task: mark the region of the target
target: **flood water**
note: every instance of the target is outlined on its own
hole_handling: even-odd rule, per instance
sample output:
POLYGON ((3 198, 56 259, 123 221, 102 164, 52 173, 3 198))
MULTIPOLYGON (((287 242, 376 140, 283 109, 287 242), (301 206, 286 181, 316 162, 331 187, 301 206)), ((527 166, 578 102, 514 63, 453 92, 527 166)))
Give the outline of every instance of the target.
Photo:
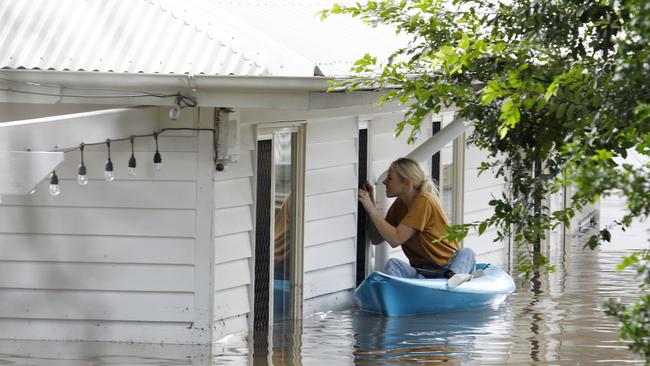
MULTIPOLYGON (((595 251, 583 250, 584 238, 588 233, 574 237, 566 247, 552 256, 552 262, 557 268, 556 272, 536 274, 528 279, 516 278, 517 290, 499 310, 402 317, 383 317, 355 310, 314 314, 304 319, 302 328, 294 332, 285 332, 274 339, 275 349, 266 357, 254 357, 245 335, 228 337, 210 347, 67 342, 0 341, 0 365, 242 365, 393 365, 416 364, 481 365, 487 364, 542 365, 643 364, 643 359, 629 351, 618 339, 619 328, 614 319, 603 314, 602 303, 606 298, 618 298, 629 304, 639 293, 639 283, 631 269, 617 273, 615 268, 624 256, 636 249, 648 247, 649 223, 636 223, 630 231, 613 233, 613 244, 607 244, 595 251)), ((602 226, 619 216, 624 204, 622 200, 611 199, 601 204, 600 222, 602 226)))

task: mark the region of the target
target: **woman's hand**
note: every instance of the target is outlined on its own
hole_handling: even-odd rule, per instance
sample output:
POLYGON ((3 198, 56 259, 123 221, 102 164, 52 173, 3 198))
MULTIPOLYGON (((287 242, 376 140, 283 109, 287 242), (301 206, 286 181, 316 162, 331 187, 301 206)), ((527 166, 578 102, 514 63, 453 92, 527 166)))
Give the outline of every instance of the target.
POLYGON ((366 179, 360 188, 365 191, 369 194, 370 199, 373 203, 374 205, 374 188, 366 179))
POLYGON ((361 203, 367 211, 371 208, 375 208, 374 193, 374 189, 372 185, 366 180, 359 189, 358 198, 361 203))
POLYGON ((366 210, 367 211, 371 210, 370 209, 375 207, 373 198, 370 192, 362 188, 360 188, 358 194, 358 198, 359 202, 363 205, 366 210))

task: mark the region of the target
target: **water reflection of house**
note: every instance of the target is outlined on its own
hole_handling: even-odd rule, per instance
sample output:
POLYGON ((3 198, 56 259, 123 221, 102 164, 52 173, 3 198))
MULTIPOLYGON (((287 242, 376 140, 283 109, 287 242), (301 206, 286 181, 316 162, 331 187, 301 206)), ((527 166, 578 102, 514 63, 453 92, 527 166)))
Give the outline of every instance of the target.
MULTIPOLYGON (((358 275, 380 267, 388 256, 401 255, 384 247, 357 246, 357 190, 360 170, 374 181, 394 158, 416 151, 421 162, 433 170, 432 155, 442 145, 439 167, 443 199, 455 222, 469 222, 489 215, 488 198, 502 191, 502 182, 475 173, 483 155, 465 145, 451 110, 433 117, 414 146, 393 138, 393 126, 400 118, 400 105, 374 106, 377 92, 329 93, 326 75, 345 74, 351 62, 366 51, 382 52, 393 40, 380 37, 354 20, 340 19, 320 23, 310 19, 316 8, 286 5, 232 5, 198 0, 181 2, 157 0, 130 2, 103 0, 53 2, 38 0, 27 2, 4 1, 0 19, 0 143, 2 157, 0 223, 0 338, 90 340, 180 343, 204 343, 272 321, 273 265, 270 254, 274 213, 290 191, 293 197, 291 282, 288 287, 288 316, 350 307, 358 275), (217 153, 226 170, 214 171, 215 139, 211 131, 167 130, 158 139, 164 167, 155 172, 150 161, 156 148, 152 137, 136 137, 133 148, 137 159, 137 176, 125 174, 132 147, 129 141, 114 141, 110 148, 117 178, 111 182, 103 180, 107 149, 104 144, 86 146, 84 156, 90 182, 82 187, 76 181, 80 150, 53 154, 76 146, 148 134, 166 128, 217 128, 217 153), (62 193, 55 197, 48 194, 49 174, 55 168, 62 193), (429 137, 441 122, 443 130, 457 129, 446 141, 429 137), (183 108, 177 121, 170 119, 170 106, 191 104, 196 100, 196 108, 183 108), (176 100, 176 93, 195 99, 176 100)), ((464 243, 477 251, 481 259, 502 265, 508 262, 507 243, 492 243, 493 233, 480 238, 470 237, 464 243)))

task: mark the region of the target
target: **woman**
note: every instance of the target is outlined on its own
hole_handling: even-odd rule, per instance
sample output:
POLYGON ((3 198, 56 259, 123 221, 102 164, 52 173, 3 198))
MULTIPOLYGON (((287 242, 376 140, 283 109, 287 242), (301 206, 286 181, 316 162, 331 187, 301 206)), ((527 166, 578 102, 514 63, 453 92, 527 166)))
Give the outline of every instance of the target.
MULTIPOLYGON (((448 287, 453 288, 471 279, 475 263, 475 256, 472 250, 468 248, 460 249, 457 242, 446 241, 448 220, 440 203, 433 193, 434 186, 417 162, 409 158, 399 158, 390 165, 387 176, 384 182, 387 197, 396 197, 395 201, 384 218, 375 206, 372 187, 366 181, 359 191, 359 199, 370 218, 369 232, 371 241, 375 245, 385 241, 393 248, 401 246, 404 253, 409 260, 410 265, 398 259, 390 258, 386 264, 384 272, 390 275, 411 278, 431 278, 440 277, 449 278, 448 287)), ((476 273, 474 277, 479 277, 483 273, 476 273)))

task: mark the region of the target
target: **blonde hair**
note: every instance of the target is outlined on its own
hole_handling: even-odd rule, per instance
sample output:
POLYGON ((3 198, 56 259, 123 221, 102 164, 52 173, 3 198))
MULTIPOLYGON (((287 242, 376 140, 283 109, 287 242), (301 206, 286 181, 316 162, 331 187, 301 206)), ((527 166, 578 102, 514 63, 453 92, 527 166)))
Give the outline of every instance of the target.
POLYGON ((403 157, 391 162, 390 168, 399 175, 401 179, 408 179, 413 183, 413 187, 420 192, 427 192, 437 194, 437 190, 431 179, 426 174, 418 162, 410 158, 403 157))

